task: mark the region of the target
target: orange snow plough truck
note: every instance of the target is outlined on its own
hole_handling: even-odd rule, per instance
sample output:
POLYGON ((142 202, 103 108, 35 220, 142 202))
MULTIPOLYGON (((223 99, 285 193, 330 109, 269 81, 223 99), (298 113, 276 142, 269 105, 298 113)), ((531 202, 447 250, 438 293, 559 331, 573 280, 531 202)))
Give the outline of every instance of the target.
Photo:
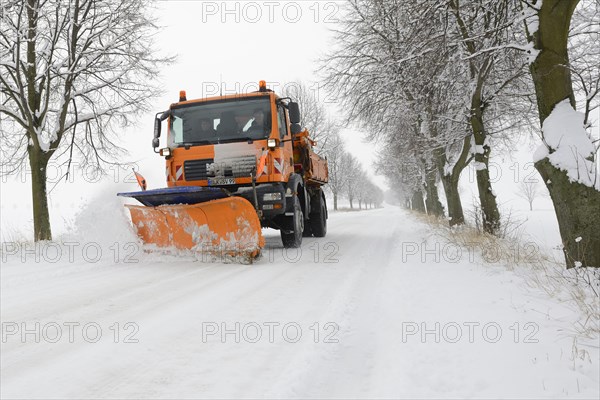
POLYGON ((153 147, 166 161, 167 188, 150 190, 145 190, 145 181, 141 191, 117 194, 137 199, 144 206, 128 205, 134 227, 144 242, 162 248, 168 247, 254 258, 259 255, 265 242, 261 232, 262 226, 280 230, 283 247, 300 247, 303 236, 324 237, 327 229, 327 208, 322 186, 328 182, 327 161, 312 151, 315 143, 309 137, 308 131, 301 128, 299 105, 288 98, 280 98, 261 81, 257 92, 191 100, 187 100, 185 91, 180 92, 179 102, 172 104, 168 111, 156 114, 153 147), (162 121, 168 124, 167 146, 159 149, 162 121))

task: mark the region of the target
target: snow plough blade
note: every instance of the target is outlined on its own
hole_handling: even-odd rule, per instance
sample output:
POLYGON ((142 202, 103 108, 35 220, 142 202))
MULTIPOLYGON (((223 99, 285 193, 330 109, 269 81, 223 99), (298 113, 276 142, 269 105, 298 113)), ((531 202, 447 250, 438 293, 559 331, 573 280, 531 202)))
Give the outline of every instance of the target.
POLYGON ((224 197, 193 204, 164 204, 156 206, 150 205, 148 201, 132 194, 119 194, 137 198, 148 206, 126 205, 130 212, 133 225, 138 235, 144 243, 154 245, 160 248, 172 248, 188 250, 209 254, 235 257, 239 256, 252 259, 258 256, 264 244, 264 238, 261 232, 261 225, 255 210, 250 202, 240 197, 224 197))

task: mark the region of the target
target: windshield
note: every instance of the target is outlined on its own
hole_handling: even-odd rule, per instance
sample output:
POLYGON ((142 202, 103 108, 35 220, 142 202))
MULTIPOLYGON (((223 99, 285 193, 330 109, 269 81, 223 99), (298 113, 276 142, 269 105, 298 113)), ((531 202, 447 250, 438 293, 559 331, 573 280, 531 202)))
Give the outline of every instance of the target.
POLYGON ((211 144, 227 142, 255 140, 264 139, 268 137, 271 131, 271 113, 269 97, 260 98, 240 99, 204 103, 172 109, 170 132, 170 142, 175 145, 189 145, 211 144))

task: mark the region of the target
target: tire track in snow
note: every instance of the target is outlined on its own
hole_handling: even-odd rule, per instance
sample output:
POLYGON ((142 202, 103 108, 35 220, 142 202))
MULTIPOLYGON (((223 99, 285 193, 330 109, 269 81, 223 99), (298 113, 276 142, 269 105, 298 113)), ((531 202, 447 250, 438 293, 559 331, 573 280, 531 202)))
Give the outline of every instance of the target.
MULTIPOLYGON (((393 240, 396 236, 397 223, 389 224, 382 231, 379 225, 368 230, 364 228, 373 217, 378 218, 380 210, 372 210, 365 214, 356 216, 348 230, 356 229, 357 233, 343 261, 354 264, 351 273, 347 275, 341 285, 337 287, 333 297, 322 310, 319 320, 324 321, 336 321, 340 327, 339 343, 308 344, 298 351, 287 367, 281 374, 276 385, 267 393, 271 397, 281 398, 300 397, 324 397, 339 396, 339 385, 331 386, 335 381, 345 377, 340 377, 341 372, 331 367, 342 366, 346 367, 358 365, 364 375, 368 375, 373 363, 371 359, 373 355, 372 347, 376 345, 372 339, 372 332, 363 332, 355 326, 354 320, 367 321, 372 317, 380 301, 378 289, 389 266, 393 247, 393 240), (347 352, 351 347, 360 349, 358 354, 347 352), (327 384, 331 388, 336 388, 337 392, 331 393, 326 391, 327 384), (369 306, 367 310, 363 310, 366 299, 369 306), (358 341, 359 347, 354 346, 358 341)), ((361 393, 361 383, 351 378, 345 380, 344 393, 351 395, 361 393)), ((318 299, 317 303, 323 304, 323 299, 318 299)))

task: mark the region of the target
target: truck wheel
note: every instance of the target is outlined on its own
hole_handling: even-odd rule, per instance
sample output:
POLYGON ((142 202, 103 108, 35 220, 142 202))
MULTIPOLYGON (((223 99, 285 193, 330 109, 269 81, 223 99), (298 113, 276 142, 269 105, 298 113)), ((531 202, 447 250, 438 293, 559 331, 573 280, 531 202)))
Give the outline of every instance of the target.
POLYGON ((325 237, 327 230, 327 213, 325 201, 321 200, 320 203, 320 210, 319 214, 313 215, 309 220, 312 233, 315 237, 325 237))
POLYGON ((283 228, 280 232, 282 241, 285 248, 296 248, 301 246, 304 228, 304 219, 302 210, 299 199, 296 195, 294 198, 294 215, 290 217, 290 221, 289 227, 291 230, 286 232, 283 228))
POLYGON ((310 220, 307 224, 305 221, 303 233, 302 237, 312 237, 313 233, 312 232, 310 220))

